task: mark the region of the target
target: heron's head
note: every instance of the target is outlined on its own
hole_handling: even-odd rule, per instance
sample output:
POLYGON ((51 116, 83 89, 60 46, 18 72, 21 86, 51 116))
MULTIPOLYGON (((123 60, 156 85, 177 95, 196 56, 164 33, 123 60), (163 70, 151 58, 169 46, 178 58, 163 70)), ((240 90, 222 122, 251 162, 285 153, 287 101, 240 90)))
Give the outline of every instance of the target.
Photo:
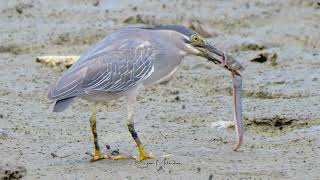
POLYGON ((225 62, 225 54, 214 46, 212 45, 198 33, 192 30, 191 29, 181 25, 159 25, 161 26, 156 26, 151 29, 158 30, 170 30, 166 32, 171 32, 170 35, 170 41, 172 41, 176 44, 177 48, 181 50, 184 54, 185 55, 194 55, 202 57, 208 59, 208 60, 217 64, 221 64, 227 69, 235 72, 238 74, 243 69, 241 65, 236 60, 232 59, 231 61, 225 62))
POLYGON ((183 33, 184 49, 187 53, 202 57, 208 60, 217 64, 221 64, 227 69, 234 72, 239 75, 243 68, 238 61, 229 56, 227 58, 227 55, 222 51, 218 49, 214 46, 212 45, 198 33, 188 29, 187 33, 183 33))

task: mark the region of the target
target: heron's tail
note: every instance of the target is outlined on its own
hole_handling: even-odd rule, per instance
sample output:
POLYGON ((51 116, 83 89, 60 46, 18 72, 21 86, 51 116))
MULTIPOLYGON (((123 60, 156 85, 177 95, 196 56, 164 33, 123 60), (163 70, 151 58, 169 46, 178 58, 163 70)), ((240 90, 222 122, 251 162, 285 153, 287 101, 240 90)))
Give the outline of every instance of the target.
POLYGON ((73 101, 75 97, 71 97, 69 98, 58 100, 56 102, 53 109, 53 112, 61 112, 65 110, 73 101))

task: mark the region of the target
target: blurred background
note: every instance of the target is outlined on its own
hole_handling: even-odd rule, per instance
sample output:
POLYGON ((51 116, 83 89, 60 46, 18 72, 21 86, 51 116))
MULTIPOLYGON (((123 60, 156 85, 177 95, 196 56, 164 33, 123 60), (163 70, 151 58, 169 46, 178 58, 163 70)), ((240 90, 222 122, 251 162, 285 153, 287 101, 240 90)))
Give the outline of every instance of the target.
MULTIPOLYGON (((319 31, 320 13, 320 1, 314 0, 201 0, 197 1, 141 0, 57 0, 53 1, 41 0, 0 0, 0 173, 0 177, 25 177, 29 179, 41 178, 78 179, 151 179, 185 178, 202 179, 244 178, 249 179, 319 179, 320 163, 319 157, 320 151, 320 90, 319 76, 320 72, 320 35, 319 31), (170 160, 179 164, 141 166, 133 161, 101 161, 94 163, 88 163, 90 157, 84 153, 91 150, 88 107, 87 102, 81 100, 63 113, 51 113, 51 103, 46 99, 47 90, 66 69, 63 65, 49 66, 35 62, 36 57, 46 55, 80 55, 85 49, 113 31, 125 26, 151 26, 160 24, 181 24, 196 30, 211 43, 229 53, 242 63, 246 69, 243 79, 243 104, 246 134, 244 144, 240 152, 234 152, 230 149, 235 140, 232 118, 231 77, 227 71, 198 57, 188 57, 171 81, 144 90, 139 98, 140 105, 135 117, 136 127, 146 148, 156 155, 173 154, 170 160)), ((98 116, 98 132, 101 144, 109 144, 124 153, 137 154, 136 150, 125 125, 126 120, 125 101, 107 103, 101 107, 98 116)))

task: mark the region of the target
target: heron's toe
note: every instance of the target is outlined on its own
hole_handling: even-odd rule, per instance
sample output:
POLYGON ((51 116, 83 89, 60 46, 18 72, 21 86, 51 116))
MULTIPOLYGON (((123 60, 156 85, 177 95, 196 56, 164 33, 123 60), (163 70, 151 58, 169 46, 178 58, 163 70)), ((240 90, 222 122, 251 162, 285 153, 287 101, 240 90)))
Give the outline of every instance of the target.
POLYGON ((138 158, 135 159, 138 161, 142 161, 146 159, 151 159, 156 158, 158 157, 149 153, 141 153, 138 158))
POLYGON ((86 153, 92 156, 92 159, 91 157, 90 162, 93 162, 104 159, 115 160, 120 160, 135 159, 133 156, 129 156, 120 154, 119 153, 115 155, 109 155, 103 154, 99 152, 96 152, 92 154, 90 153, 86 153))
POLYGON ((109 159, 111 158, 107 155, 99 154, 101 155, 92 155, 92 159, 91 157, 90 162, 93 162, 104 159, 109 159))

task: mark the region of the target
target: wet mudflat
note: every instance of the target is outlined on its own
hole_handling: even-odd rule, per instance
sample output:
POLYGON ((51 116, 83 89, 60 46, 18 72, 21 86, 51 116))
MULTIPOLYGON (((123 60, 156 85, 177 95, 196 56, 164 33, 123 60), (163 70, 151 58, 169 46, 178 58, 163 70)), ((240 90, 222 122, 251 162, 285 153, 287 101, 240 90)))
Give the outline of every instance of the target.
MULTIPOLYGON (((319 157, 320 151, 320 79, 320 44, 319 40, 320 4, 315 1, 286 0, 282 1, 161 1, 116 1, 79 0, 69 1, 26 0, 28 1, 0 1, 0 22, 1 26, 0 51, 0 177, 19 177, 23 176, 27 179, 41 178, 78 179, 151 179, 181 179, 190 178, 206 179, 210 177, 214 179, 232 178, 293 179, 319 179, 320 163, 319 157), (245 142, 239 153, 231 151, 235 138, 234 128, 228 122, 232 121, 231 76, 224 69, 197 57, 187 57, 173 79, 169 82, 145 89, 139 96, 140 103, 134 118, 139 135, 147 150, 156 155, 171 155, 166 158, 160 158, 138 163, 132 160, 118 161, 101 161, 89 164, 90 157, 84 153, 91 151, 92 147, 89 125, 89 110, 87 102, 79 100, 63 113, 51 113, 51 103, 45 98, 48 88, 65 70, 63 66, 51 67, 33 61, 36 57, 46 55, 78 55, 90 45, 116 29, 130 25, 173 24, 185 24, 195 29, 207 37, 208 41, 236 57, 245 67, 243 87, 243 104, 245 124, 245 142)), ((99 106, 98 121, 98 131, 100 144, 104 146, 108 144, 122 153, 131 154, 138 153, 126 127, 126 103, 121 100, 99 106)))

